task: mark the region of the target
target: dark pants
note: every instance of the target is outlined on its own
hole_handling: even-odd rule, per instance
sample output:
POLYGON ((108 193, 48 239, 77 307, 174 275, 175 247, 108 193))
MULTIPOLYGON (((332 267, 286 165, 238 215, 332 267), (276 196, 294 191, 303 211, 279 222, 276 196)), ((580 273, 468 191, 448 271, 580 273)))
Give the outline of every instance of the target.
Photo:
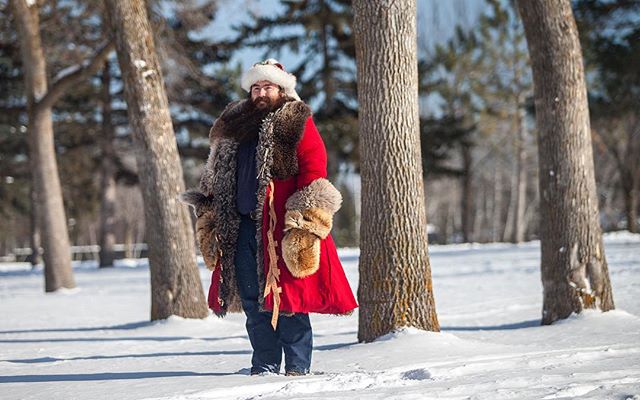
POLYGON ((292 316, 279 316, 275 332, 271 325, 272 312, 259 312, 258 296, 262 295, 259 290, 257 278, 256 253, 256 222, 249 217, 242 215, 241 220, 235 256, 236 277, 243 308, 247 318, 246 325, 247 332, 253 349, 252 364, 251 372, 279 372, 281 363, 283 349, 285 356, 285 370, 305 373, 309 371, 311 359, 312 345, 312 331, 308 314, 297 313, 292 316))

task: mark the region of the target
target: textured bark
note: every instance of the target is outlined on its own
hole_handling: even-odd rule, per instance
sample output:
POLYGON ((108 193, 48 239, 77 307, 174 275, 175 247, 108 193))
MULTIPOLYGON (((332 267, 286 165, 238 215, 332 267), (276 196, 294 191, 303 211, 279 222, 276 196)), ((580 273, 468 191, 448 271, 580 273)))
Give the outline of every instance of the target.
POLYGON ((360 341, 369 341, 402 327, 409 326, 432 331, 439 330, 433 295, 427 244, 425 210, 419 137, 416 23, 416 4, 414 0, 390 1, 354 0, 354 30, 356 39, 359 110, 360 116, 359 129, 362 160, 361 165, 362 186, 361 251, 359 264, 360 280, 358 291, 360 305, 358 337, 360 341))
POLYGON ((544 296, 542 318, 542 324, 548 324, 590 307, 606 311, 614 308, 614 304, 602 239, 596 193, 588 108, 582 56, 576 25, 569 0, 518 0, 518 6, 524 25, 533 70, 536 119, 538 130, 540 203, 541 270, 544 296))
POLYGON ((101 147, 102 151, 101 168, 101 184, 100 188, 101 192, 100 231, 99 244, 100 248, 99 257, 99 267, 112 267, 115 258, 114 247, 116 239, 114 230, 115 220, 116 192, 115 170, 114 133, 111 114, 111 104, 112 98, 110 92, 111 77, 110 72, 110 64, 108 61, 104 63, 102 78, 102 102, 103 106, 102 115, 102 128, 101 147))
POLYGON ((45 266, 45 291, 50 292, 62 288, 71 288, 75 287, 71 264, 71 256, 66 219, 55 153, 51 106, 38 104, 47 93, 46 63, 39 30, 39 10, 37 5, 29 5, 23 0, 12 0, 11 4, 14 12, 20 44, 27 92, 29 151, 30 162, 33 169, 33 179, 37 223, 41 230, 41 238, 44 251, 43 257, 45 266))
POLYGON ((195 260, 195 245, 188 209, 179 203, 178 196, 184 189, 183 175, 174 134, 163 80, 145 7, 144 0, 107 0, 105 3, 113 26, 119 63, 123 79, 129 119, 133 129, 134 142, 144 202, 146 237, 149 248, 149 260, 151 276, 151 320, 167 318, 171 315, 193 318, 204 318, 208 312, 195 260))

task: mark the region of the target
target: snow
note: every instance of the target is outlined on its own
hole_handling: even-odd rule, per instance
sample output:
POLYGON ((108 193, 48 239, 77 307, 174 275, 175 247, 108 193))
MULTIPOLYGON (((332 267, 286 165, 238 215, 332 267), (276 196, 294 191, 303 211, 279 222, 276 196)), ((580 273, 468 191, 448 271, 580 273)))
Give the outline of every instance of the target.
MULTIPOLYGON (((550 399, 573 398, 602 399, 640 399, 640 303, 637 299, 640 285, 640 235, 624 232, 605 235, 605 247, 617 310, 605 313, 590 310, 549 326, 540 326, 541 294, 538 241, 521 244, 477 244, 430 246, 435 299, 442 332, 436 333, 407 328, 388 334, 370 344, 357 343, 358 313, 348 317, 312 315, 314 331, 313 375, 289 378, 281 375, 247 376, 251 353, 242 315, 194 320, 172 317, 165 321, 149 322, 149 272, 146 260, 120 260, 113 269, 99 270, 93 261, 74 264, 77 289, 45 295, 41 268, 22 263, 0 263, 0 391, 2 399, 162 399, 166 400, 221 399, 470 399, 550 399)), ((340 255, 353 288, 357 288, 358 249, 340 249, 340 255)), ((204 286, 208 284, 208 270, 200 269, 204 286)))
POLYGON ((59 71, 56 75, 53 80, 53 82, 56 82, 70 75, 75 73, 83 68, 87 64, 81 65, 79 65, 75 64, 77 65, 72 65, 65 68, 59 71))
POLYGON ((147 65, 145 61, 140 59, 136 59, 135 61, 134 59, 134 64, 137 69, 141 69, 145 67, 147 65))

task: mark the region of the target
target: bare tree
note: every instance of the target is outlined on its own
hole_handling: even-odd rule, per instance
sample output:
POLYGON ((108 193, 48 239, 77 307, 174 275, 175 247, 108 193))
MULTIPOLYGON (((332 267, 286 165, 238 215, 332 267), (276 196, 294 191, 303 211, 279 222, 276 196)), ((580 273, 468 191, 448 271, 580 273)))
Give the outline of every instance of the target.
POLYGON ((588 106, 581 49, 577 29, 569 0, 518 0, 519 12, 523 20, 532 65, 539 153, 541 268, 544 295, 542 323, 549 324, 586 308, 595 308, 605 311, 613 309, 614 304, 599 222, 598 202, 596 192, 588 106))
POLYGON ((101 147, 102 151, 101 158, 101 178, 100 193, 101 203, 99 244, 100 248, 99 257, 99 263, 100 267, 112 267, 115 258, 114 247, 116 241, 114 229, 115 218, 116 198, 115 162, 114 161, 115 156, 114 145, 114 128, 112 123, 111 106, 112 99, 110 91, 111 81, 110 66, 110 62, 106 61, 103 66, 102 81, 102 126, 101 147))
POLYGON ((369 341, 401 327, 410 326, 432 331, 439 330, 432 289, 431 274, 427 247, 426 224, 419 135, 417 52, 416 33, 416 0, 384 1, 358 0, 353 2, 359 100, 362 189, 360 280, 358 295, 360 304, 358 337, 360 341, 369 341))
MULTIPOLYGON (((111 43, 104 46, 91 60, 76 67, 59 77, 48 88, 46 69, 46 62, 40 34, 38 2, 23 0, 12 0, 11 4, 15 17, 22 56, 27 95, 27 108, 29 119, 28 128, 30 164, 32 170, 34 190, 31 197, 34 201, 35 216, 33 227, 39 226, 42 234, 41 238, 44 251, 45 277, 45 291, 50 292, 62 288, 74 288, 75 284, 71 267, 71 257, 67 224, 55 152, 52 116, 52 107, 66 92, 80 81, 96 72, 112 49, 111 43)), ((38 249, 34 248, 33 253, 37 254, 38 249)))
POLYGON ((155 49, 144 0, 106 0, 105 3, 114 32, 119 63, 123 79, 130 123, 132 127, 144 202, 146 234, 149 251, 152 297, 151 320, 163 319, 173 315, 191 318, 204 318, 208 312, 195 260, 195 245, 188 209, 178 202, 178 196, 184 189, 182 171, 168 106, 164 83, 155 49))
POLYGON ((612 158, 618 172, 619 187, 623 195, 628 232, 637 233, 638 206, 640 205, 640 156, 640 119, 636 113, 630 113, 626 115, 616 116, 609 115, 605 118, 600 118, 595 121, 596 129, 592 133, 595 142, 605 147, 612 158))

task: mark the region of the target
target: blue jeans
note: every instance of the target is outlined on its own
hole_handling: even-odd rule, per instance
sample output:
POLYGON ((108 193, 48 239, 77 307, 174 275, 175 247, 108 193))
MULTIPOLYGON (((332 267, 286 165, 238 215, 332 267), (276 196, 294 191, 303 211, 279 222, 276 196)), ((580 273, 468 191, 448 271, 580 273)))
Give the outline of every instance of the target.
POLYGON ((262 295, 258 287, 256 253, 256 221, 252 220, 249 216, 241 215, 241 219, 235 257, 236 278, 244 312, 247 318, 246 323, 247 332, 253 349, 251 373, 270 372, 279 373, 284 349, 286 371, 307 373, 310 369, 312 346, 312 330, 308 314, 298 313, 291 316, 279 316, 275 332, 271 325, 272 313, 259 311, 258 296, 262 295))

